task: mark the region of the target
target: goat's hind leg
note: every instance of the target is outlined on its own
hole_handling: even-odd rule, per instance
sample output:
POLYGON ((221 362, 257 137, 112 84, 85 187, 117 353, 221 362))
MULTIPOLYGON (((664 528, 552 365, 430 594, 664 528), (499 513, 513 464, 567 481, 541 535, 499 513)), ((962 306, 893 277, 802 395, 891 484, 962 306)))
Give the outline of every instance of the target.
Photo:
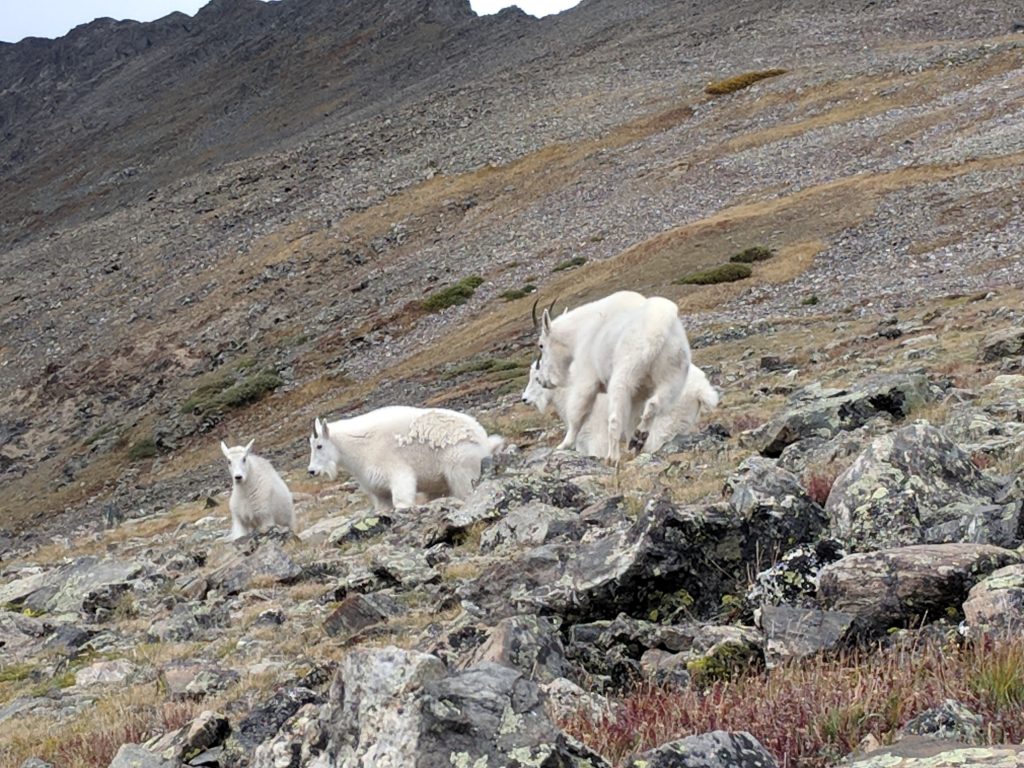
POLYGON ((392 502, 395 509, 409 508, 416 505, 417 482, 416 473, 410 468, 405 467, 394 470, 390 478, 390 485, 392 502))
POLYGON ((676 369, 673 374, 656 386, 646 402, 634 435, 630 442, 630 447, 639 452, 645 446, 656 419, 660 422, 671 417, 671 412, 675 409, 685 384, 688 372, 687 367, 676 369))
POLYGON ((592 410, 594 401, 597 394, 597 384, 595 382, 579 386, 571 386, 566 407, 566 416, 567 432, 561 443, 556 447, 560 449, 573 448, 580 430, 592 410))

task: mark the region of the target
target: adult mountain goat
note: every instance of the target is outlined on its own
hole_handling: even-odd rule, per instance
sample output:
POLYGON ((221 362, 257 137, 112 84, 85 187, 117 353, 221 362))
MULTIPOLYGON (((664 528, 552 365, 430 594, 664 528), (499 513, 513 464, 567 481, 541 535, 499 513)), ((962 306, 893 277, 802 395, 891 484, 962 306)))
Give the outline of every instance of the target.
POLYGON ((229 447, 221 440, 221 450, 228 461, 233 482, 229 505, 231 516, 231 528, 228 538, 233 539, 276 525, 294 529, 295 525, 292 495, 287 485, 268 460, 251 453, 253 441, 244 446, 229 447))
POLYGON ((333 479, 340 465, 352 474, 362 490, 370 497, 377 512, 414 506, 418 491, 430 498, 449 495, 462 499, 467 498, 480 475, 482 461, 496 452, 505 443, 501 437, 488 435, 482 426, 471 416, 447 409, 388 406, 357 416, 328 423, 317 418, 309 440, 311 453, 309 471, 311 475, 324 474, 333 479))
POLYGON ((608 404, 607 426, 608 444, 606 458, 615 464, 619 461, 622 441, 629 437, 630 416, 635 400, 642 401, 635 439, 640 447, 645 443, 655 418, 673 408, 685 385, 691 361, 689 344, 674 302, 660 297, 645 298, 633 292, 619 292, 551 319, 549 310, 544 310, 538 343, 540 354, 538 369, 539 382, 546 388, 567 388, 565 420, 568 430, 559 448, 572 447, 600 392, 607 392, 608 404))
MULTIPOLYGON (((650 452, 656 451, 675 435, 693 432, 701 416, 717 407, 719 396, 708 380, 702 369, 691 364, 685 387, 673 409, 655 419, 643 450, 650 452)), ((607 396, 603 393, 597 393, 591 412, 580 429, 574 447, 583 454, 596 457, 607 456, 607 396)), ((564 388, 547 389, 540 385, 537 361, 531 363, 529 379, 522 396, 523 402, 534 405, 542 414, 552 406, 564 422, 568 390, 564 388)), ((629 429, 636 427, 637 416, 635 408, 630 416, 629 429)))

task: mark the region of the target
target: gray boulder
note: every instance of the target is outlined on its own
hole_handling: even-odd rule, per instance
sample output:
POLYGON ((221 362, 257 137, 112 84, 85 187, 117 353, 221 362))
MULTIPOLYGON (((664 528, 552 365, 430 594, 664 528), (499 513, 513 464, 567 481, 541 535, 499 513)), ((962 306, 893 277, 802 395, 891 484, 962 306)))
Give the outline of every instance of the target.
POLYGON ((971 743, 979 743, 982 736, 983 718, 969 709, 962 703, 953 699, 946 699, 939 706, 928 709, 912 718, 901 730, 901 735, 928 736, 939 739, 945 739, 971 743))
POLYGON ((853 625, 855 617, 851 614, 838 611, 826 611, 782 605, 767 605, 759 612, 759 623, 765 635, 764 653, 766 665, 771 668, 787 661, 814 655, 826 650, 834 649, 844 642, 853 625))
POLYGON ((1024 764, 1024 746, 1014 745, 975 746, 926 736, 920 737, 911 736, 901 740, 892 745, 850 759, 844 763, 845 768, 967 768, 1015 768, 1024 764))
POLYGON ((538 683, 547 683, 559 678, 571 676, 571 666, 567 660, 560 636, 553 622, 545 618, 532 615, 523 615, 504 619, 491 629, 485 642, 475 650, 463 667, 484 662, 493 662, 517 669, 538 683))
POLYGON ((302 570, 283 549, 279 542, 272 540, 265 540, 258 543, 253 551, 244 549, 230 557, 222 564, 206 576, 210 586, 221 590, 226 594, 235 594, 247 590, 257 580, 261 583, 272 581, 285 584, 295 582, 302 574, 302 570))
POLYGON ((902 420, 914 409, 930 401, 932 397, 927 379, 922 374, 895 374, 870 378, 855 387, 844 389, 826 389, 815 383, 794 394, 783 413, 749 435, 752 446, 764 456, 778 457, 787 446, 810 437, 830 438, 842 431, 856 429, 883 413, 902 420))
POLYGON ((965 621, 969 634, 974 637, 991 633, 1019 633, 1024 626, 1024 564, 1014 564, 994 571, 971 588, 963 607, 965 621))
POLYGON ((918 422, 876 439, 834 483, 825 507, 831 519, 832 533, 855 551, 859 551, 913 544, 954 542, 992 543, 1001 546, 1016 546, 1020 541, 1020 501, 995 502, 1002 490, 998 484, 975 467, 969 456, 937 429, 926 422, 918 422))
POLYGON ((94 556, 83 556, 57 568, 0 585, 0 605, 11 605, 28 608, 37 613, 81 613, 83 603, 90 594, 115 584, 121 584, 137 578, 144 572, 145 566, 139 562, 110 559, 101 559, 94 556))
POLYGON ((986 544, 948 543, 935 545, 919 545, 850 555, 823 568, 819 577, 819 599, 825 609, 853 614, 857 629, 871 633, 884 631, 893 626, 906 626, 942 617, 949 611, 957 612, 972 586, 993 571, 1004 566, 1021 562, 1024 556, 1020 553, 986 544))
POLYGON ((177 768, 181 764, 174 760, 169 760, 136 744, 122 744, 107 768, 177 768))
POLYGON ((625 768, 777 768, 778 764, 774 756, 763 747, 757 739, 747 732, 713 731, 684 738, 664 745, 636 756, 625 764, 625 768))
POLYGON ((1011 327, 991 333, 983 339, 981 346, 981 359, 985 362, 992 362, 1004 358, 1024 355, 1024 329, 1016 327, 1011 327))

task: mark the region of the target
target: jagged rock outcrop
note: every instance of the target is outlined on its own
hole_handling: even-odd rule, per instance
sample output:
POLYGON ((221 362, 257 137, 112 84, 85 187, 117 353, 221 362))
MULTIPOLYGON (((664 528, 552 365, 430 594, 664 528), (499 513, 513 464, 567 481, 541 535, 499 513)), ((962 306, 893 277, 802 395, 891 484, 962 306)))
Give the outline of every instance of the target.
POLYGON ((879 437, 836 479, 825 505, 831 519, 832 533, 852 550, 866 550, 912 544, 955 542, 987 543, 1007 547, 1017 546, 1021 540, 1020 500, 1001 501, 1002 488, 973 464, 971 458, 938 429, 926 422, 918 422, 879 437))

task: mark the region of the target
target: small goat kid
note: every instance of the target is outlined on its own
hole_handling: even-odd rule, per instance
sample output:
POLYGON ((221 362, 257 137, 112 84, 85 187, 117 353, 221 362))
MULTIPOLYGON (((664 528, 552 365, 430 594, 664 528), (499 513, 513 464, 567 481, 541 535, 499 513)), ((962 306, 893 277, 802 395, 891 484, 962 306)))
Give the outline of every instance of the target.
POLYGON ((313 476, 323 474, 334 480, 340 465, 352 474, 361 488, 371 499, 377 511, 415 506, 417 492, 432 498, 448 495, 463 499, 468 497, 480 475, 482 461, 496 452, 505 443, 501 437, 488 435, 482 426, 471 416, 447 409, 426 409, 403 406, 388 406, 354 417, 329 423, 317 418, 309 440, 311 452, 309 472, 313 476))
POLYGON ((276 525, 294 530, 295 522, 292 495, 287 485, 268 460, 251 453, 253 441, 244 446, 229 447, 221 440, 221 450, 229 463, 233 484, 229 505, 231 516, 231 530, 227 538, 234 539, 276 525))
POLYGON ((642 401, 635 439, 638 446, 643 446, 656 418, 672 409, 685 385, 691 361, 689 344, 675 302, 659 297, 645 298, 633 292, 619 292, 551 319, 548 309, 543 314, 538 344, 540 352, 538 379, 545 388, 566 387, 566 434, 559 448, 572 447, 600 392, 606 392, 608 400, 607 430, 608 442, 606 457, 610 463, 619 463, 622 441, 627 439, 633 409, 642 401))
MULTIPOLYGON (((717 407, 719 396, 701 369, 691 364, 685 387, 675 407, 666 414, 655 419, 643 450, 650 452, 656 451, 670 439, 678 434, 694 432, 701 416, 717 407)), ((588 456, 603 457, 607 454, 607 396, 603 393, 597 393, 590 415, 581 427, 574 446, 578 451, 588 456)), ((531 365, 529 379, 522 396, 522 402, 533 405, 543 414, 552 406, 564 422, 567 388, 546 389, 540 384, 536 360, 531 365)), ((636 415, 635 411, 630 415, 629 428, 635 427, 636 415)))

